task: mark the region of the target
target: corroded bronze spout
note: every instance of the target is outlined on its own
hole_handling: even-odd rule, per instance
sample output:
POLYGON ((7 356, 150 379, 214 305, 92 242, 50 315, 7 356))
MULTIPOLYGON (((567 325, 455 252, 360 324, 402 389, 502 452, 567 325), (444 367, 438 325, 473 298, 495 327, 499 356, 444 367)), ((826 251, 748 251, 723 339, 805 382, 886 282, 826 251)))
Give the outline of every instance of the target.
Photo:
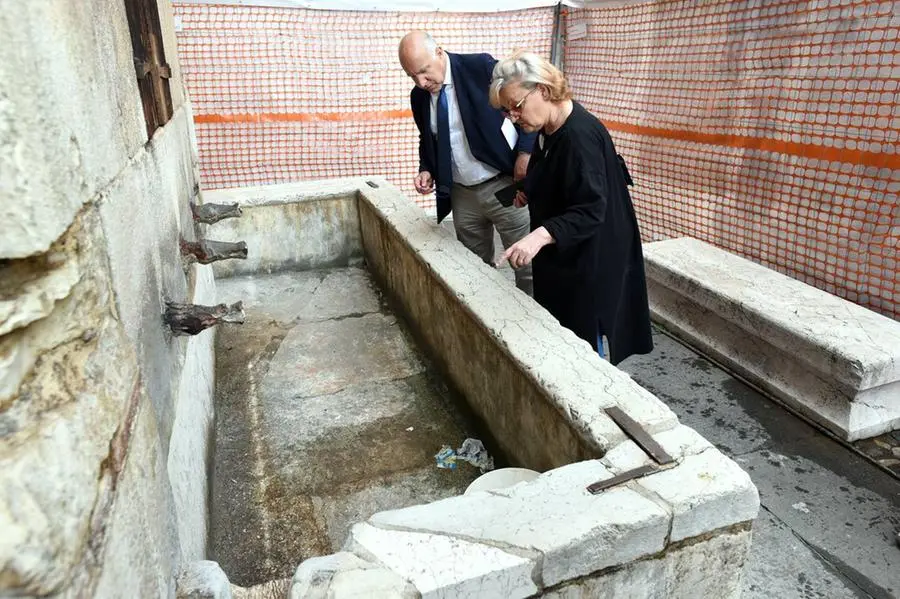
POLYGON ((206 224, 213 224, 221 220, 228 218, 242 217, 242 210, 238 203, 228 204, 218 204, 208 203, 199 205, 195 204, 191 204, 191 208, 194 220, 206 224))
POLYGON ((245 242, 241 241, 237 242, 223 242, 208 240, 201 240, 198 242, 189 242, 182 239, 180 243, 181 252, 187 263, 195 261, 205 265, 220 260, 235 258, 242 259, 246 259, 248 254, 247 246, 245 242))
POLYGON ((241 324, 246 320, 241 300, 229 306, 223 303, 215 306, 207 306, 166 302, 166 310, 163 316, 163 320, 170 328, 173 334, 177 336, 186 335, 195 335, 208 328, 221 323, 234 323, 241 324))

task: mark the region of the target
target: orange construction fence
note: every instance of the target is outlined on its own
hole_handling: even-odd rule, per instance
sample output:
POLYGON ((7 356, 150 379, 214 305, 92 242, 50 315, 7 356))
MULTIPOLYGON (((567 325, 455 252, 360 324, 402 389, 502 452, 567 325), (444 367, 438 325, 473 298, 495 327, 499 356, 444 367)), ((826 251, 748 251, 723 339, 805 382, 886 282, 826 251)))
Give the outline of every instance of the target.
MULTIPOLYGON (((890 2, 840 0, 755 2, 664 0, 599 8, 562 10, 564 68, 578 100, 607 124, 634 177, 633 197, 646 241, 688 235, 701 239, 892 317, 900 318, 897 252, 900 245, 900 104, 895 99, 900 81, 899 17, 890 2)), ((430 211, 434 198, 418 196, 411 185, 417 166, 417 134, 407 103, 411 82, 397 64, 396 44, 408 29, 426 29, 450 52, 488 52, 500 58, 522 48, 550 56, 555 8, 541 8, 501 13, 442 13, 359 12, 175 2, 180 60, 195 116, 202 185, 209 189, 381 173, 430 211)))

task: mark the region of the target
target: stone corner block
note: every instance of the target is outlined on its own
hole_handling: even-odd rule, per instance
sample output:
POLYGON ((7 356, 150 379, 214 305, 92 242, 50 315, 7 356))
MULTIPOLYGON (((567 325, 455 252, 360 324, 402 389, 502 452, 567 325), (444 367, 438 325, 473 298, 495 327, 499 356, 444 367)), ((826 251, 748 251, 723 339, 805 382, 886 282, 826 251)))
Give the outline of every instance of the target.
POLYGON ((733 461, 713 447, 695 455, 689 455, 674 467, 639 479, 635 484, 654 493, 671 507, 673 518, 670 542, 674 542, 753 520, 758 514, 760 503, 758 493, 748 474, 733 461))
POLYGON ((204 560, 189 563, 185 566, 176 578, 176 599, 232 599, 231 587, 228 578, 218 563, 213 561, 204 560))

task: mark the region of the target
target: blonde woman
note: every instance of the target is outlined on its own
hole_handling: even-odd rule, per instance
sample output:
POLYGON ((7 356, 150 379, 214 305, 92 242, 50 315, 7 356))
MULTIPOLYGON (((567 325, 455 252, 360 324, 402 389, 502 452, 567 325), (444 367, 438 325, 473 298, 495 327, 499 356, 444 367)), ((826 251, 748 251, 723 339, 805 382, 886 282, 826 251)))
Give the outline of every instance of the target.
POLYGON ((528 205, 532 231, 506 250, 498 262, 507 259, 514 268, 533 264, 534 298, 563 324, 602 353, 601 336, 608 338, 611 362, 615 365, 630 355, 651 352, 652 342, 640 233, 627 186, 628 175, 603 124, 573 99, 563 74, 548 61, 532 53, 520 53, 495 64, 489 100, 526 132, 539 132, 529 163, 524 189, 516 198, 516 205, 528 205))

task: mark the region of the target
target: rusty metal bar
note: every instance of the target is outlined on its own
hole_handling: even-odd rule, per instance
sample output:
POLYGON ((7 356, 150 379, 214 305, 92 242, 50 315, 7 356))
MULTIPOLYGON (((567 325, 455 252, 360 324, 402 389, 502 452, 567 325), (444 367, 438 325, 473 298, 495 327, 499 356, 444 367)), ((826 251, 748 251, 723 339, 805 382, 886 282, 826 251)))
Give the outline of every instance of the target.
POLYGON ((671 463, 675 461, 641 426, 618 407, 614 406, 606 409, 605 411, 619 427, 655 461, 662 465, 671 463))
POLYGON ((597 494, 607 489, 618 485, 641 477, 654 472, 658 470, 655 465, 646 465, 623 472, 608 479, 595 482, 586 488, 592 494, 597 494))

